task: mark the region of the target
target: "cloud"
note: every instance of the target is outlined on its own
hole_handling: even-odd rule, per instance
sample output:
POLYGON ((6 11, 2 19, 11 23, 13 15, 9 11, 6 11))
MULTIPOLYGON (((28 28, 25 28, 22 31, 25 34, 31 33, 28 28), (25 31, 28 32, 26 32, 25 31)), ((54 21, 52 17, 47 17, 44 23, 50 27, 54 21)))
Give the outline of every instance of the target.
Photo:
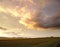
POLYGON ((37 0, 39 1, 33 0, 1 0, 0 3, 0 12, 8 13, 12 15, 10 16, 19 17, 20 18, 19 23, 24 25, 29 28, 39 28, 37 29, 44 28, 50 28, 55 27, 53 28, 58 27, 60 27, 60 1, 58 0, 37 0))
MULTIPOLYGON (((24 10, 28 10, 28 11, 25 11, 26 13, 24 14, 24 16, 21 18, 21 20, 19 21, 21 23, 27 27, 29 28, 37 28, 40 29, 40 28, 56 28, 56 27, 60 27, 60 1, 57 1, 57 0, 51 0, 49 1, 49 0, 44 1, 44 0, 41 0, 41 2, 40 2, 41 4, 40 5, 39 4, 36 4, 37 6, 32 5, 31 8, 28 6, 28 8, 24 10), (43 5, 43 6, 42 6, 43 5)), ((29 5, 29 4, 28 5, 29 5)))
POLYGON ((6 28, 2 27, 0 27, 1 30, 8 30, 6 28))
POLYGON ((0 37, 22 37, 22 35, 25 35, 20 31, 22 30, 13 29, 11 30, 0 30, 0 37))

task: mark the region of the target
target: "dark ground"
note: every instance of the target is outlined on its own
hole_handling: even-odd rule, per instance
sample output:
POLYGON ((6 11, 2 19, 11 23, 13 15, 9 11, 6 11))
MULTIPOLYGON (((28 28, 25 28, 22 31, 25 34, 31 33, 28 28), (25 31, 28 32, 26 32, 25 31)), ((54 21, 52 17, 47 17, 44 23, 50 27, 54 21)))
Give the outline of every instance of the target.
POLYGON ((52 38, 0 38, 0 47, 60 47, 60 37, 54 37, 56 38, 50 37, 52 38))

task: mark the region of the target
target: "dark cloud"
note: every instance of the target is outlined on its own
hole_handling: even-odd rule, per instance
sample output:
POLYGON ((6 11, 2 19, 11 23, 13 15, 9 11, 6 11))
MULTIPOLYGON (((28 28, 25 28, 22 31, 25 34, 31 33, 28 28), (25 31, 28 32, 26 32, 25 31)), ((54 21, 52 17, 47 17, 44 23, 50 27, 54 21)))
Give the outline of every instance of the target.
POLYGON ((4 30, 8 30, 6 28, 2 27, 0 27, 0 29, 4 30))
MULTIPOLYGON (((21 20, 22 22, 20 23, 25 24, 26 26, 33 26, 33 27, 37 27, 40 28, 40 27, 43 27, 43 28, 51 28, 51 27, 54 27, 55 28, 55 27, 60 27, 60 0, 40 0, 40 2, 37 3, 35 2, 36 4, 35 6, 33 5, 31 6, 31 8, 28 8, 30 13, 31 13, 31 16, 30 16, 31 18, 26 18, 26 17, 23 17, 21 20), (31 12, 32 9, 32 12, 31 12), (36 12, 34 13, 34 12, 36 12), (37 5, 37 6, 36 6, 37 5), (33 8, 34 8, 34 9, 33 8)), ((29 16, 28 16, 29 17, 29 16)))
POLYGON ((41 13, 42 14, 37 13, 39 14, 38 17, 34 18, 37 19, 36 21, 38 23, 34 26, 41 27, 48 27, 46 28, 53 27, 60 27, 60 0, 58 3, 58 0, 52 0, 47 2, 49 3, 47 4, 42 8, 41 13))

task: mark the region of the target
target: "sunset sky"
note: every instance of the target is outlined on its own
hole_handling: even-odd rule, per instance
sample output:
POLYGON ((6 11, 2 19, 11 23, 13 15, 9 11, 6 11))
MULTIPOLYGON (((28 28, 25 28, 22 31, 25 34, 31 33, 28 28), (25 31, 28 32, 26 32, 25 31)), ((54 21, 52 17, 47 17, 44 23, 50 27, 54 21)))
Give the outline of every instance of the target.
MULTIPOLYGON (((33 1, 33 0, 0 0, 0 26, 1 28, 0 28, 0 37, 31 37, 31 38, 34 38, 34 37, 50 37, 50 36, 54 36, 54 37, 60 37, 60 29, 43 29, 39 27, 39 28, 36 29, 35 24, 39 24, 40 23, 39 20, 37 22, 34 22, 37 19, 35 15, 36 15, 36 12, 38 14, 38 12, 41 12, 39 11, 40 7, 37 4, 39 4, 39 2, 40 0, 35 0, 33 1), (30 21, 29 19, 31 19, 30 21), (5 31, 4 29, 6 29, 5 31), (33 16, 34 15, 34 16, 33 16), (35 17, 34 16, 35 16, 35 17), (35 19, 34 18, 35 18, 35 19), (22 24, 21 24, 22 23, 22 24), (34 27, 35 27, 35 28, 34 27)), ((51 13, 48 13, 47 15, 51 13)), ((36 26, 39 26, 39 25, 36 25, 36 26)), ((44 5, 42 5, 44 7, 44 5)), ((47 13, 48 11, 46 11, 47 13)), ((46 14, 44 13, 44 15, 46 14)), ((57 11, 56 11, 57 12, 57 11)), ((52 14, 51 14, 52 15, 52 14)))

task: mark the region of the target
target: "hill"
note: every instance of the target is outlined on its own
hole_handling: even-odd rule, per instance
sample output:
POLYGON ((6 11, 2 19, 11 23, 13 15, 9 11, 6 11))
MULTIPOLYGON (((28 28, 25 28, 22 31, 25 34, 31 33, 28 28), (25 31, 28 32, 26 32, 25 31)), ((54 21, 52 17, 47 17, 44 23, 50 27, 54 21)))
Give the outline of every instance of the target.
POLYGON ((50 38, 0 38, 0 47, 60 47, 60 37, 53 37, 55 38, 52 37, 50 38))

